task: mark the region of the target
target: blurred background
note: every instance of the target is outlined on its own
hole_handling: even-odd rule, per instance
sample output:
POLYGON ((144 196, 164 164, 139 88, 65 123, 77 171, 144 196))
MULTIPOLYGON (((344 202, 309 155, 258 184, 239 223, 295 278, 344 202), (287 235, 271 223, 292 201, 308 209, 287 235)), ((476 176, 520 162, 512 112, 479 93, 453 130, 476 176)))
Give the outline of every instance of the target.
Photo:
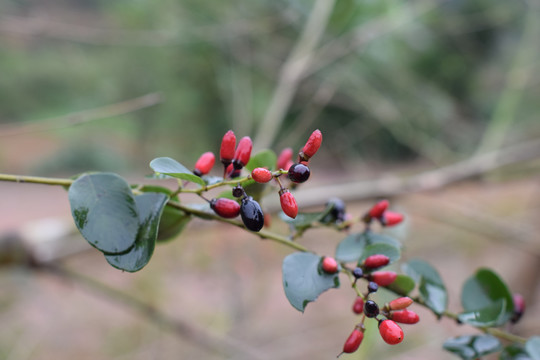
MULTIPOLYGON (((490 266, 517 292, 524 293, 531 314, 513 329, 524 337, 539 333, 538 316, 540 245, 538 219, 540 215, 540 71, 540 7, 535 1, 471 0, 426 1, 358 0, 199 1, 191 0, 0 0, 0 168, 2 173, 60 177, 93 170, 115 172, 135 182, 145 182, 150 159, 169 155, 189 167, 203 151, 218 151, 221 138, 228 129, 253 138, 256 149, 299 149, 316 127, 325 134, 322 148, 312 162, 312 178, 295 192, 302 210, 319 210, 332 195, 344 198, 352 215, 360 216, 377 197, 389 197, 394 208, 407 214, 407 223, 393 231, 405 244, 404 258, 420 257, 436 264, 450 291, 450 308, 458 312, 461 283, 479 267, 490 266)), ((350 310, 354 297, 350 290, 329 291, 301 315, 286 302, 281 283, 281 259, 291 251, 223 225, 193 221, 179 239, 158 247, 150 264, 137 275, 115 271, 93 249, 67 257, 63 248, 51 250, 47 242, 60 236, 84 247, 83 238, 73 235, 67 197, 63 188, 1 182, 0 233, 3 247, 16 252, 21 242, 44 251, 67 269, 60 273, 40 273, 6 260, 0 271, 0 359, 116 359, 225 358, 330 359, 337 355, 356 321, 350 310), (91 282, 93 278, 132 297, 120 298, 91 282), (149 309, 133 303, 134 298, 161 310, 165 316, 159 321, 149 309), (72 270, 91 278, 80 279, 72 270)), ((361 351, 347 358, 453 359, 440 348, 446 337, 474 331, 445 320, 439 321, 421 308, 422 324, 406 329, 406 342, 394 348, 382 344, 378 336, 368 337, 361 351)), ((308 232, 302 242, 329 255, 345 234, 320 230, 308 232)), ((285 233, 287 229, 276 216, 272 229, 285 233)), ((275 196, 268 200, 268 209, 275 209, 275 196)))

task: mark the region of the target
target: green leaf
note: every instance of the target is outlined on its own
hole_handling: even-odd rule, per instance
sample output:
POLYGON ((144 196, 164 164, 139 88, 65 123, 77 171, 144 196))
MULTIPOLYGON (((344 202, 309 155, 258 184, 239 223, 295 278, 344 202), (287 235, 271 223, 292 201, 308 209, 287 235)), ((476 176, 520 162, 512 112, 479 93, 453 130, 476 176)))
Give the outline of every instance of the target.
POLYGON ((448 301, 448 295, 444 283, 436 270, 428 263, 422 260, 414 259, 403 265, 404 272, 412 278, 415 282, 419 284, 419 289, 420 299, 439 317, 446 309, 448 301))
POLYGON ((162 186, 154 185, 144 185, 141 187, 134 185, 133 184, 132 189, 145 193, 161 193, 165 194, 170 197, 173 193, 173 191, 168 188, 162 186))
POLYGON ((267 150, 261 150, 251 157, 248 163, 245 167, 250 173, 256 168, 260 167, 265 168, 272 171, 276 167, 277 158, 276 154, 271 150, 265 149, 267 150))
POLYGON ((529 339, 525 344, 525 348, 527 352, 530 356, 532 360, 540 360, 540 337, 538 336, 534 336, 530 338, 529 339))
POLYGON ((499 351, 502 346, 500 341, 496 337, 489 335, 475 335, 473 336, 461 336, 449 339, 443 344, 443 348, 459 356, 465 360, 472 360, 499 351))
POLYGON ((70 186, 68 194, 72 215, 77 227, 85 239, 93 246, 105 253, 116 254, 125 252, 134 245, 139 227, 139 217, 135 201, 130 188, 124 179, 115 174, 109 173, 95 173, 81 176, 70 186))
POLYGON ((219 176, 214 176, 206 175, 202 177, 202 178, 206 185, 213 185, 221 182, 224 181, 223 177, 219 176))
POLYGON ((386 287, 390 290, 395 292, 400 295, 405 296, 409 294, 415 287, 415 281, 410 277, 406 275, 400 274, 398 274, 396 279, 393 283, 386 287))
POLYGON ((464 316, 464 322, 474 324, 488 326, 498 326, 503 324, 509 320, 513 312, 513 302, 512 295, 505 283, 501 280, 499 276, 489 269, 480 269, 464 283, 462 290, 461 299, 462 305, 465 311, 464 314, 476 313, 476 316, 464 316))
POLYGON ((532 359, 522 346, 516 344, 512 344, 504 348, 499 357, 499 360, 532 360, 532 359))
POLYGON ((389 244, 385 243, 376 243, 368 245, 364 248, 362 253, 358 261, 358 266, 361 266, 364 260, 371 255, 380 254, 387 256, 390 260, 389 264, 390 264, 396 261, 400 258, 401 252, 399 248, 389 244))
POLYGON ((321 293, 331 288, 335 288, 339 287, 339 280, 338 273, 334 274, 328 274, 323 272, 320 268, 321 257, 311 253, 305 253, 297 252, 289 255, 284 259, 282 267, 283 277, 283 283, 286 296, 292 306, 298 310, 303 312, 308 303, 316 300, 321 293))
POLYGON ((479 327, 488 326, 498 326, 498 324, 506 322, 504 321, 506 302, 503 298, 498 301, 493 303, 492 304, 481 309, 465 312, 458 314, 458 318, 462 323, 466 323, 475 326, 481 326, 479 327))
POLYGON ((154 251, 161 215, 166 203, 169 199, 168 196, 162 193, 146 193, 136 197, 135 200, 139 215, 139 229, 135 245, 127 253, 123 254, 106 255, 105 258, 113 267, 130 272, 136 272, 143 268, 149 261, 154 251))
POLYGON ((336 259, 345 262, 357 262, 362 255, 366 247, 373 244, 387 244, 399 249, 402 245, 396 240, 387 236, 368 231, 366 232, 358 233, 349 235, 339 243, 336 249, 336 259))
POLYGON ((154 159, 150 162, 150 167, 158 174, 167 175, 176 178, 184 180, 193 182, 204 186, 205 184, 204 180, 198 176, 181 164, 175 160, 171 158, 167 157, 162 157, 154 159))
POLYGON ((183 211, 175 208, 171 206, 165 206, 160 220, 157 241, 162 242, 174 239, 180 234, 191 219, 191 215, 187 214, 183 211))

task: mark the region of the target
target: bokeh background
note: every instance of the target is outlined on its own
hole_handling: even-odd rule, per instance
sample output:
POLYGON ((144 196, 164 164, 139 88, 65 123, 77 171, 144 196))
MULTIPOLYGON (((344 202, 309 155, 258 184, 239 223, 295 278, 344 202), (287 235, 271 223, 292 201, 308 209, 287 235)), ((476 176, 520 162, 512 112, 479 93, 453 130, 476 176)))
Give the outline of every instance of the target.
MULTIPOLYGON (((393 231, 405 244, 404 259, 419 257, 436 264, 450 291, 450 308, 458 312, 461 283, 479 267, 491 266, 517 292, 523 293, 529 305, 527 317, 513 330, 524 336, 539 334, 539 296, 540 136, 539 103, 540 7, 535 1, 477 0, 420 1, 364 0, 197 1, 193 0, 0 0, 0 173, 62 177, 88 171, 113 171, 135 182, 145 182, 150 159, 169 155, 189 167, 203 151, 216 151, 226 130, 253 137, 256 149, 300 148, 314 128, 324 132, 323 147, 312 162, 312 179, 296 190, 301 210, 319 210, 332 195, 344 198, 352 215, 360 216, 376 198, 390 197, 394 208, 407 214, 407 222, 393 231)), ((18 253, 19 243, 55 259, 68 272, 56 273, 34 271, 3 255, 0 271, 0 351, 1 359, 119 359, 224 358, 333 359, 356 322, 350 310, 355 295, 346 287, 326 293, 302 315, 288 304, 281 287, 281 259, 291 251, 224 225, 193 221, 179 239, 158 247, 150 264, 138 274, 125 274, 109 267, 97 251, 84 251, 68 256, 69 250, 51 245, 58 237, 82 247, 85 240, 73 234, 66 192, 62 188, 1 182, 0 233, 3 254, 18 253), (93 279, 132 297, 127 300, 93 283, 93 279), (133 298, 160 310, 163 319, 133 298)), ((406 342, 396 347, 385 346, 373 330, 359 353, 344 358, 453 359, 440 348, 446 337, 475 331, 446 320, 439 321, 419 307, 422 323, 406 329, 406 342)), ((346 235, 326 230, 312 230, 300 241, 325 254, 333 254, 335 245, 346 235)), ((276 216, 272 229, 282 233, 288 231, 276 216)), ((267 200, 269 210, 276 209, 274 195, 267 200)))

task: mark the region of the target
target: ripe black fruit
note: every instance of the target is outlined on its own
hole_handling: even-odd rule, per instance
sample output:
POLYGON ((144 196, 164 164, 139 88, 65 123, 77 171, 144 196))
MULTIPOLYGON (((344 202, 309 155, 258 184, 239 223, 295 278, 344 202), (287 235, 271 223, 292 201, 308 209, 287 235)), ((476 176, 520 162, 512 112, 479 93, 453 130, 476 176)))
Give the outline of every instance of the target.
POLYGON ((369 293, 373 293, 377 291, 379 286, 378 285, 377 283, 373 282, 369 282, 368 285, 368 291, 369 293))
POLYGON ((295 183, 302 183, 308 180, 308 179, 310 175, 310 171, 309 167, 301 163, 295 163, 289 168, 288 172, 288 176, 291 181, 295 183))
POLYGON ((346 212, 346 206, 343 200, 339 198, 335 197, 331 198, 327 201, 326 206, 332 206, 327 221, 330 222, 330 221, 335 222, 342 222, 345 220, 346 212))
POLYGON ((258 202, 254 200, 251 196, 247 196, 242 199, 240 214, 243 222, 247 229, 257 232, 261 230, 264 225, 264 215, 260 206, 258 202))
POLYGON ((360 267, 356 267, 353 271, 353 276, 357 279, 362 278, 363 276, 363 271, 360 267))
POLYGON ((369 300, 365 302, 364 307, 364 313, 366 317, 372 318, 377 316, 378 314, 379 316, 379 308, 376 302, 372 300, 369 300))

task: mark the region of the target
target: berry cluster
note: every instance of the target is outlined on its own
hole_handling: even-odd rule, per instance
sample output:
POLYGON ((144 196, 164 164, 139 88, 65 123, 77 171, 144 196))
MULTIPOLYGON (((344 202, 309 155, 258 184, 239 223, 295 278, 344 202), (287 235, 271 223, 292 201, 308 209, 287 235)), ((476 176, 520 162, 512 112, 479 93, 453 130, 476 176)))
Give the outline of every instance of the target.
POLYGON ((414 301, 408 297, 400 297, 380 307, 378 303, 371 298, 372 294, 376 293, 380 286, 388 286, 396 279, 397 275, 394 271, 376 271, 390 263, 390 258, 383 254, 375 254, 368 257, 357 267, 350 272, 354 278, 353 286, 358 289, 356 284, 359 279, 363 279, 367 281, 367 291, 363 294, 359 292, 353 304, 352 309, 353 313, 363 316, 361 322, 357 324, 352 332, 345 342, 342 353, 351 353, 356 351, 359 347, 362 341, 365 330, 364 322, 366 318, 372 318, 377 320, 380 335, 385 342, 392 345, 399 344, 404 339, 404 333, 398 323, 405 324, 416 324, 419 320, 419 316, 413 311, 407 309, 414 301))
POLYGON ((380 222, 381 226, 393 226, 398 224, 403 221, 403 215, 399 213, 387 210, 389 204, 388 200, 382 200, 377 203, 364 215, 363 220, 368 225, 375 219, 380 222))
MULTIPOLYGON (((293 152, 291 148, 284 149, 278 157, 276 166, 279 171, 273 172, 266 168, 261 167, 253 169, 247 179, 252 179, 258 183, 265 184, 274 179, 279 186, 279 193, 281 207, 284 213, 294 219, 298 213, 298 206, 294 197, 288 188, 284 187, 279 178, 286 171, 287 177, 292 183, 297 184, 307 181, 310 175, 310 170, 308 166, 309 159, 315 154, 320 147, 322 140, 322 132, 317 129, 310 136, 308 140, 298 155, 298 163, 293 163, 292 158, 293 152)), ((264 225, 265 217, 259 203, 247 194, 240 183, 231 190, 234 197, 239 198, 239 202, 228 198, 216 198, 209 200, 210 207, 218 215, 224 218, 234 218, 240 215, 246 228, 252 231, 260 231, 264 225)), ((235 179, 240 176, 242 170, 250 160, 253 144, 250 137, 245 136, 236 145, 236 137, 233 131, 229 130, 222 138, 220 150, 220 160, 224 167, 223 179, 235 179)), ((204 152, 196 162, 193 173, 198 176, 203 176, 210 172, 215 162, 215 155, 211 152, 204 152)))

